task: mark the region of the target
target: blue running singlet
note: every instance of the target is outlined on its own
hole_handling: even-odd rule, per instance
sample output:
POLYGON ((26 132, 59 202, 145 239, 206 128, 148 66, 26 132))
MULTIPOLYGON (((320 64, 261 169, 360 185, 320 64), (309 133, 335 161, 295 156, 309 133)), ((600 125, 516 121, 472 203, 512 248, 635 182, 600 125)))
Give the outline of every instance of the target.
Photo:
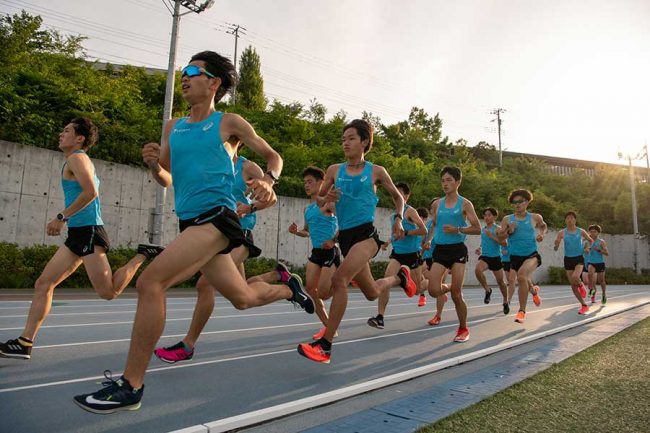
POLYGON ((576 229, 574 233, 569 232, 567 228, 563 229, 564 234, 563 238, 564 246, 564 257, 575 257, 582 256, 584 251, 583 247, 581 231, 580 227, 576 227, 576 229))
MULTIPOLYGON (((500 257, 500 244, 486 234, 485 231, 488 230, 486 225, 481 231, 481 255, 485 257, 500 257)), ((493 224, 491 229, 488 229, 492 235, 496 237, 496 230, 497 228, 496 224, 493 224)))
MULTIPOLYGON (((422 235, 409 235, 395 241, 391 236, 393 251, 398 254, 402 254, 419 252, 421 248, 422 235)), ((402 225, 405 232, 409 230, 413 231, 417 229, 417 225, 409 221, 406 217, 407 210, 410 206, 405 204, 402 215, 403 215, 402 225)), ((394 212, 390 218, 391 228, 393 227, 395 216, 394 212)))
POLYGON ((593 242, 590 251, 588 255, 588 263, 593 264, 598 264, 605 263, 604 257, 602 253, 598 251, 595 250, 595 247, 599 247, 602 243, 602 239, 599 238, 593 242))
POLYGON ((444 233, 443 228, 444 225, 450 225, 456 227, 466 227, 467 225, 461 208, 465 198, 459 195, 455 206, 451 208, 445 207, 446 197, 441 198, 438 205, 436 217, 435 234, 434 234, 436 245, 445 245, 462 243, 466 240, 466 235, 462 233, 444 233))
POLYGON ((336 204, 336 212, 340 230, 344 230, 359 226, 366 223, 374 222, 375 211, 378 201, 372 180, 373 164, 366 160, 364 168, 359 175, 352 176, 347 174, 347 163, 340 164, 335 183, 335 187, 340 189, 340 197, 336 204))
POLYGON ((516 227, 513 233, 509 235, 508 241, 510 256, 529 256, 537 251, 536 238, 536 232, 532 222, 532 214, 527 211, 525 217, 521 220, 516 218, 514 214, 508 215, 508 221, 517 223, 516 227))
MULTIPOLYGON (((248 186, 247 185, 244 178, 243 168, 246 158, 242 156, 238 156, 237 161, 234 167, 234 181, 232 191, 235 202, 240 202, 244 204, 249 205, 254 202, 244 194, 248 186)), ((253 230, 256 223, 256 213, 250 213, 240 218, 240 224, 243 230, 253 230)))
POLYGON ((309 234, 312 245, 312 248, 322 248, 322 246, 325 241, 333 239, 337 230, 337 217, 333 215, 326 215, 322 213, 320 208, 317 203, 310 203, 306 208, 304 214, 304 218, 309 230, 309 234))
MULTIPOLYGON (((101 217, 101 203, 100 202, 99 195, 94 199, 85 207, 70 217, 67 223, 68 227, 78 227, 99 225, 103 225, 103 221, 101 217)), ((64 197, 65 208, 69 207, 78 197, 83 190, 77 180, 68 180, 63 177, 66 162, 62 167, 61 176, 61 181, 64 197)), ((91 160, 93 167, 93 181, 98 194, 99 190, 100 181, 94 169, 94 165, 91 160)), ((78 150, 72 153, 86 153, 82 150, 78 150)))
POLYGON ((188 122, 188 118, 182 118, 177 121, 169 137, 172 182, 174 189, 175 208, 178 218, 184 220, 193 218, 209 210, 219 206, 225 206, 234 211, 236 207, 232 192, 234 180, 234 167, 230 156, 226 150, 220 134, 220 125, 223 113, 215 112, 205 120, 193 123, 188 122))
POLYGON ((509 248, 506 244, 506 246, 501 246, 500 251, 501 262, 511 262, 509 248))

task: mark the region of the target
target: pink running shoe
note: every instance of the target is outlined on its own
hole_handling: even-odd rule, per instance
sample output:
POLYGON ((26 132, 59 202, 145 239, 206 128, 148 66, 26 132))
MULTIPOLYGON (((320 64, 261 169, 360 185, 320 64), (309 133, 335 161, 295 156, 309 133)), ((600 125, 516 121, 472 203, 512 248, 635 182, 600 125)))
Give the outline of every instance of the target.
POLYGON ((470 333, 468 328, 458 328, 458 330, 456 336, 453 341, 456 342, 460 343, 468 341, 470 336, 470 333))
POLYGON ((583 299, 587 297, 587 291, 583 284, 581 283, 578 289, 579 289, 579 293, 580 295, 583 299))
POLYGON ((589 311, 589 307, 586 305, 582 305, 578 312, 579 315, 584 315, 589 311))
POLYGON ((426 296, 423 294, 422 293, 419 297, 418 303, 418 307, 423 307, 426 305, 427 301, 426 296))
POLYGON ((190 352, 186 351, 182 341, 172 346, 155 348, 154 352, 155 356, 162 361, 171 364, 181 361, 187 361, 192 359, 194 353, 194 349, 190 352))

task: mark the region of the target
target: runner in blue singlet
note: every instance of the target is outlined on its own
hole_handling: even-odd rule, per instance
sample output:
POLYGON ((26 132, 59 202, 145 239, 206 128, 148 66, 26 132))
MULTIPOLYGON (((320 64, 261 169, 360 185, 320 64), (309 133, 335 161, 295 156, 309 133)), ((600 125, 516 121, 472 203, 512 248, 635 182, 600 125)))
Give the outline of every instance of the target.
POLYGON ((486 226, 481 229, 481 246, 477 248, 476 253, 480 257, 475 268, 475 274, 479 282, 485 291, 484 303, 487 304, 490 302, 492 291, 487 282, 484 272, 488 270, 492 271, 503 297, 503 313, 507 315, 509 312, 508 290, 504 275, 503 264, 501 260, 501 251, 502 243, 508 245, 506 241, 499 240, 496 233, 498 226, 495 222, 499 212, 493 207, 489 207, 483 210, 484 219, 486 226))
POLYGON ((594 304, 596 293, 596 284, 600 284, 602 293, 601 301, 604 306, 607 302, 606 292, 605 271, 606 267, 604 257, 609 255, 607 245, 605 240, 599 237, 602 231, 601 225, 593 224, 588 227, 590 237, 593 242, 590 251, 588 260, 589 262, 589 284, 591 300, 594 304))

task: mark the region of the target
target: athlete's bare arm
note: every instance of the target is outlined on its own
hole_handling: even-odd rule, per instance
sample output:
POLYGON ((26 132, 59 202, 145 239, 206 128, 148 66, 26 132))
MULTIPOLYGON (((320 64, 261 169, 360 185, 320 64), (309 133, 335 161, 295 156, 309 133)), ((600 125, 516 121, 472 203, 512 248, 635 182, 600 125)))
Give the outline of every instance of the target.
POLYGON ((148 143, 143 146, 142 153, 143 160, 148 166, 152 175, 153 179, 163 187, 169 187, 172 183, 172 179, 170 171, 170 166, 169 137, 178 119, 171 119, 165 126, 164 139, 163 137, 162 146, 157 143, 148 143))
MULTIPOLYGON (((403 219, 404 200, 403 197, 395 186, 390 176, 384 167, 376 165, 373 165, 373 184, 381 184, 391 197, 394 203, 396 215, 400 215, 403 219)), ((404 232, 401 219, 395 217, 392 231, 394 240, 400 239, 404 236, 404 232)))
POLYGON ((561 242, 564 237, 564 230, 560 230, 558 233, 554 242, 554 250, 557 251, 561 242))
POLYGON ((463 207, 463 211, 470 225, 469 227, 465 227, 459 228, 459 233, 471 235, 477 235, 481 234, 481 229, 480 222, 473 205, 470 200, 464 199, 462 207, 463 207))
POLYGON ((536 239, 537 242, 542 242, 546 234, 547 234, 548 228, 547 224, 545 223, 541 214, 534 213, 531 215, 533 226, 539 229, 536 239))
MULTIPOLYGON (((264 173, 257 163, 249 160, 246 160, 243 166, 243 175, 246 182, 248 184, 256 179, 261 179, 264 177, 264 173)), ((277 203, 277 197, 274 191, 271 198, 271 199, 267 201, 254 203, 257 210, 262 210, 271 207, 277 203)), ((243 205, 249 209, 247 213, 250 213, 250 205, 243 205)), ((239 214, 239 208, 238 211, 239 214)))
POLYGON ((404 234, 409 236, 419 235, 423 235, 427 234, 427 232, 425 224, 422 220, 420 216, 417 212, 413 207, 409 207, 406 212, 404 217, 417 226, 418 229, 410 230, 404 234))

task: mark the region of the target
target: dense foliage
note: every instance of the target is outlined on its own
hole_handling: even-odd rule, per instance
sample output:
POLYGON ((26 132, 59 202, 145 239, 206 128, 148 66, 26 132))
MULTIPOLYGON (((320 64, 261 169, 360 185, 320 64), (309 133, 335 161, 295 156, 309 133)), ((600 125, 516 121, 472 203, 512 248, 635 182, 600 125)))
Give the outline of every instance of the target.
MULTIPOLYGON (((98 159, 141 166, 140 148, 145 142, 159 141, 166 76, 130 66, 100 68, 84 59, 81 37, 63 37, 56 32, 41 29, 41 18, 24 13, 0 18, 0 139, 56 149, 58 132, 72 117, 81 115, 91 117, 100 127, 100 143, 90 154, 98 159)), ((440 195, 439 172, 444 165, 456 165, 462 168, 465 177, 460 192, 473 202, 478 211, 489 205, 508 213, 507 193, 512 189, 522 187, 532 190, 536 197, 530 209, 541 213, 552 226, 561 227, 566 210, 577 210, 581 226, 597 221, 609 233, 632 233, 629 179, 626 170, 602 166, 592 178, 581 172, 568 176, 550 174, 543 162, 528 158, 505 158, 501 171, 496 165, 497 153, 493 146, 483 142, 469 148, 464 140, 451 143, 442 133, 443 119, 437 114, 432 116, 421 108, 413 107, 407 119, 388 126, 370 112, 362 116, 375 125, 377 134, 369 160, 386 167, 394 180, 408 182, 412 188, 412 204, 425 207, 433 197, 440 195)), ((220 105, 218 109, 238 112, 251 122, 259 133, 285 158, 285 168, 277 191, 282 195, 303 196, 301 170, 312 163, 323 168, 341 160, 340 136, 348 115, 342 111, 328 117, 326 108, 314 98, 307 107, 299 103, 285 104, 275 100, 265 109, 220 105)), ((650 185, 638 183, 637 190, 640 232, 650 233, 650 185)), ((178 115, 188 112, 177 85, 173 112, 178 115)), ((254 50, 247 57, 253 71, 257 68, 254 50)), ((381 205, 391 205, 382 192, 381 205)))

